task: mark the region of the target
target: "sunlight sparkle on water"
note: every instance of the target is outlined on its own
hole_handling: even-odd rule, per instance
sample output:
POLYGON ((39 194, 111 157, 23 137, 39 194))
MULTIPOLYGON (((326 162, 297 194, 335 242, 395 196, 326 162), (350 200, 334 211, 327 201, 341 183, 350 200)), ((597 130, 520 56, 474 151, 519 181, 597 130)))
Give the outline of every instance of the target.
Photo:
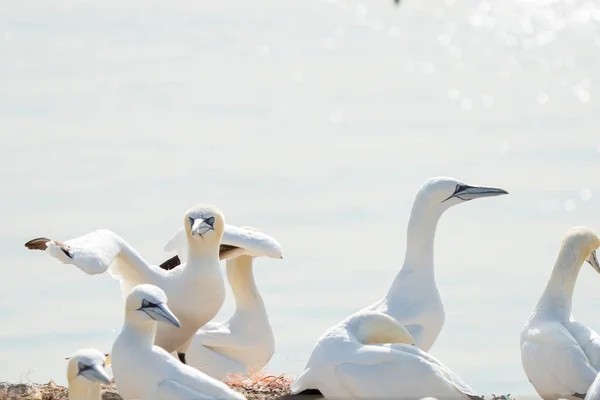
POLYGON ((455 101, 459 99, 460 97, 460 93, 459 89, 455 88, 448 90, 448 96, 450 100, 455 101))
POLYGON ((587 188, 584 188, 580 190, 580 197, 582 201, 587 201, 591 200, 592 196, 592 192, 591 189, 587 188))
POLYGON ((564 207, 566 211, 570 212, 574 210, 576 206, 575 201, 571 199, 569 199, 564 202, 564 207))

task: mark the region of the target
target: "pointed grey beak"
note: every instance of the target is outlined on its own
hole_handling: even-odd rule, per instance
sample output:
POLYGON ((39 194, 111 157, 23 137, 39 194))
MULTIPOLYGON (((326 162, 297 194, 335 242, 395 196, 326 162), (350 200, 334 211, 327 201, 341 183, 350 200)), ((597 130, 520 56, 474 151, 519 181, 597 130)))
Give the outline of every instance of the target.
POLYGON ((210 230, 214 229, 212 223, 211 225, 211 220, 214 221, 214 218, 202 219, 203 218, 194 219, 190 218, 191 228, 191 234, 194 235, 201 236, 210 230))
POLYGON ((596 271, 596 272, 600 273, 600 264, 597 257, 596 251, 592 251, 590 255, 586 260, 596 271))
POLYGON ((93 365, 88 367, 82 370, 81 370, 79 374, 84 377, 93 382, 97 382, 109 385, 111 384, 111 380, 108 376, 103 367, 99 365, 93 365))
POLYGON ((152 318, 157 321, 165 322, 178 328, 182 327, 178 319, 164 303, 159 304, 155 304, 151 306, 140 308, 147 314, 152 318))
POLYGON ((464 201, 467 201, 480 198, 497 196, 502 195, 509 194, 506 190, 500 188, 477 186, 471 186, 465 185, 460 187, 451 197, 456 197, 464 201))

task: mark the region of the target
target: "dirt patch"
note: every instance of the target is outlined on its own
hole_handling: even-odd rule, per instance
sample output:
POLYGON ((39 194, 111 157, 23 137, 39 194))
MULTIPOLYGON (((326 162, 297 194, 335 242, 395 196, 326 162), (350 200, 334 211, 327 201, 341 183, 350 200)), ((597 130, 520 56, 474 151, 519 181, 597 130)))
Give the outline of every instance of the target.
MULTIPOLYGON (((231 377, 227 384, 233 389, 245 395, 248 400, 313 400, 324 399, 319 395, 313 395, 291 396, 289 386, 291 379, 282 375, 280 376, 262 376, 251 378, 231 377)), ((52 381, 46 384, 0 382, 0 400, 68 400, 68 393, 65 387, 57 385, 52 381)), ((122 400, 117 391, 114 385, 103 385, 102 400, 122 400)), ((498 396, 493 395, 488 398, 494 400, 517 400, 509 395, 498 396)))

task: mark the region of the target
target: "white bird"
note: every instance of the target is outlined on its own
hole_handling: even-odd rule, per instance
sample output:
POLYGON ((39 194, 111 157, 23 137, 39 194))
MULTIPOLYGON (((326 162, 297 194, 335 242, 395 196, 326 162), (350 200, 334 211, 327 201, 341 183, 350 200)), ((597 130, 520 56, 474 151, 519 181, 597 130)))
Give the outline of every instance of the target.
MULTIPOLYGON (((187 348, 180 352, 185 353, 184 362, 215 378, 226 379, 229 374, 241 374, 250 375, 262 369, 268 362, 274 353, 275 341, 265 305, 256 285, 253 273, 253 258, 264 255, 255 250, 252 256, 244 254, 227 260, 226 268, 228 281, 232 289, 236 304, 235 313, 225 322, 210 322, 198 331, 187 348)), ((265 251, 274 257, 277 251, 271 246, 266 246, 265 251)), ((241 227, 255 233, 260 234, 255 228, 247 227, 241 227)), ((182 252, 182 247, 178 245, 178 251, 182 252)))
POLYGON ((414 346, 414 339, 406 329, 392 317, 380 312, 364 312, 350 317, 328 330, 319 340, 313 351, 303 374, 292 383, 291 392, 296 395, 307 387, 318 389, 327 399, 383 399, 387 398, 408 399, 420 399, 426 397, 432 397, 440 399, 479 399, 475 391, 434 357, 414 346))
POLYGON ((105 370, 106 356, 102 353, 94 349, 82 349, 73 354, 69 359, 67 368, 68 396, 69 400, 101 400, 101 384, 109 385, 112 382, 105 370))
MULTIPOLYGON (((437 223, 444 211, 453 206, 474 199, 509 194, 505 190, 498 188, 467 185, 453 178, 438 177, 427 180, 418 191, 412 208, 408 225, 406 250, 404 262, 385 297, 379 301, 359 311, 349 318, 358 317, 364 313, 379 312, 389 315, 405 327, 414 339, 417 347, 424 351, 428 351, 436 340, 444 324, 445 314, 440 295, 435 282, 434 271, 434 240, 437 223)), ((311 379, 303 379, 295 384, 295 388, 308 390, 316 388, 309 386, 311 379)), ((320 347, 319 340, 312 352, 318 352, 320 347)), ((336 327, 330 328, 335 331, 336 327)))
MULTIPOLYGON (((156 285, 165 291, 171 300, 171 306, 181 322, 181 330, 165 324, 160 324, 156 337, 156 344, 169 352, 175 351, 190 340, 197 331, 217 314, 225 300, 225 289, 220 264, 219 251, 225 225, 224 217, 217 207, 206 205, 198 205, 189 209, 184 216, 184 230, 187 241, 187 262, 176 268, 168 270, 150 264, 144 259, 123 239, 111 231, 103 229, 67 241, 63 243, 45 238, 33 239, 24 245, 31 249, 44 250, 63 263, 72 264, 88 274, 99 274, 108 271, 112 276, 120 281, 124 298, 135 285, 145 283, 156 285)), ((234 257, 240 250, 225 243, 227 253, 234 257)), ((236 242, 251 246, 251 237, 246 235, 236 242)))
POLYGON ((572 299, 575 283, 582 264, 586 261, 600 274, 600 265, 595 251, 600 245, 600 238, 591 229, 584 227, 574 227, 567 231, 564 237, 550 277, 543 293, 521 332, 520 341, 522 363, 525 373, 539 395, 545 400, 562 398, 575 399, 583 399, 594 381, 600 369, 600 337, 596 332, 574 319, 572 315, 572 299))
POLYGON ((114 342, 111 354, 114 379, 119 393, 124 400, 142 399, 155 400, 225 399, 234 400, 243 400, 245 396, 231 389, 225 384, 179 361, 163 349, 154 345, 157 321, 171 325, 177 330, 180 326, 180 322, 167 305, 167 297, 164 291, 153 285, 143 284, 132 288, 125 301, 125 321, 121 331, 114 342))
MULTIPOLYGON (((261 232, 255 228, 245 227, 240 227, 226 224, 221 241, 220 254, 220 259, 230 259, 242 254, 247 254, 257 256, 267 256, 273 258, 283 258, 281 246, 274 238, 261 232)), ((160 267, 170 269, 180 264, 180 262, 186 262, 188 250, 184 227, 180 228, 176 233, 164 246, 164 251, 176 251, 177 255, 163 263, 160 267)))

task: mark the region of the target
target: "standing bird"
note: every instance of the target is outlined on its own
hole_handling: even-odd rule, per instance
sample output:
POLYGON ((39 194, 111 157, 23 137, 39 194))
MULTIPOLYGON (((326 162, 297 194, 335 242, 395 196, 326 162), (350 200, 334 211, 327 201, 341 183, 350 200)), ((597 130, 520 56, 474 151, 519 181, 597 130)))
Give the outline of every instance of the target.
MULTIPOLYGON (((226 266, 227 278, 230 285, 235 299, 236 307, 234 314, 227 320, 220 323, 211 321, 200 329, 193 338, 188 347, 184 350, 188 364, 202 371, 215 378, 226 379, 229 374, 251 374, 263 368, 268 362, 274 353, 275 341, 265 305, 256 285, 253 272, 253 259, 264 254, 255 250, 252 255, 244 254, 228 260, 226 266)), ((267 254, 276 254, 275 245, 270 245, 264 249, 267 254)), ((241 227, 255 235, 261 234, 257 229, 249 227, 241 227)), ((177 246, 180 252, 182 247, 177 246)))
POLYGON ((350 317, 328 330, 320 339, 309 360, 305 372, 291 384, 291 392, 295 394, 307 386, 318 389, 327 399, 382 399, 386 398, 411 399, 431 398, 444 399, 480 399, 476 392, 466 384, 455 374, 429 354, 413 346, 414 340, 408 331, 392 317, 380 312, 364 312, 350 317))
POLYGON ((157 400, 182 400, 201 399, 244 400, 245 396, 231 389, 225 384, 191 367, 180 362, 163 349, 154 345, 157 323, 172 325, 177 330, 180 326, 180 322, 167 305, 167 297, 164 291, 153 285, 144 284, 134 287, 126 297, 124 326, 113 344, 111 357, 114 379, 119 393, 124 400, 142 399, 157 400))
POLYGON ((45 249, 50 255, 67 264, 72 264, 88 274, 99 274, 107 271, 120 282, 122 293, 125 298, 135 285, 146 283, 162 288, 169 297, 171 306, 181 323, 180 329, 164 323, 158 327, 155 344, 170 352, 175 351, 193 337, 197 330, 208 322, 217 314, 225 300, 225 289, 220 265, 219 250, 224 228, 224 216, 217 207, 206 205, 198 205, 185 212, 183 223, 187 245, 187 262, 174 269, 167 271, 146 261, 123 239, 111 231, 103 229, 63 242, 42 238, 35 239, 24 245, 31 249, 45 249))
POLYGON ((583 399, 600 371, 600 337, 596 332, 574 319, 572 315, 572 300, 574 288, 578 274, 585 260, 600 274, 600 265, 595 251, 600 245, 600 239, 592 229, 584 227, 574 227, 567 231, 564 237, 550 277, 543 293, 521 332, 520 341, 522 365, 529 380, 539 395, 545 400, 562 398, 571 399, 583 399))
POLYGON ((69 400, 101 400, 101 384, 109 385, 111 381, 105 370, 106 356, 102 353, 94 349, 84 349, 78 351, 70 357, 67 368, 68 396, 69 400))
MULTIPOLYGON (((260 369, 267 363, 274 351, 274 340, 264 303, 255 283, 252 268, 253 258, 264 256, 283 259, 281 245, 273 238, 252 227, 238 227, 226 225, 220 252, 222 258, 227 258, 227 276, 236 301, 236 311, 230 319, 222 323, 210 322, 205 325, 184 344, 177 349, 177 355, 183 363, 187 363, 214 377, 224 378, 230 373, 247 373, 251 370, 260 369), (193 354, 189 362, 186 353, 189 348, 193 354), (209 342, 209 346, 204 345, 209 342)), ((177 268, 182 260, 186 262, 187 246, 182 229, 165 245, 165 251, 176 250, 178 254, 162 263, 160 267, 166 270, 177 268)))
MULTIPOLYGON (((428 351, 436 340, 444 324, 445 312, 435 280, 434 271, 434 241, 437 224, 442 214, 450 207, 475 199, 509 194, 505 190, 491 187, 471 186, 449 177, 438 177, 427 180, 418 191, 412 209, 408 225, 406 251, 403 264, 385 297, 379 301, 357 312, 353 316, 374 312, 379 312, 389 315, 406 328, 415 341, 415 345, 424 351, 428 351)), ((322 380, 318 375, 308 374, 302 381, 296 384, 296 388, 315 389, 314 385, 322 380), (312 376, 314 380, 308 378, 312 376)), ((323 336, 314 347, 313 352, 317 351, 323 336)))

